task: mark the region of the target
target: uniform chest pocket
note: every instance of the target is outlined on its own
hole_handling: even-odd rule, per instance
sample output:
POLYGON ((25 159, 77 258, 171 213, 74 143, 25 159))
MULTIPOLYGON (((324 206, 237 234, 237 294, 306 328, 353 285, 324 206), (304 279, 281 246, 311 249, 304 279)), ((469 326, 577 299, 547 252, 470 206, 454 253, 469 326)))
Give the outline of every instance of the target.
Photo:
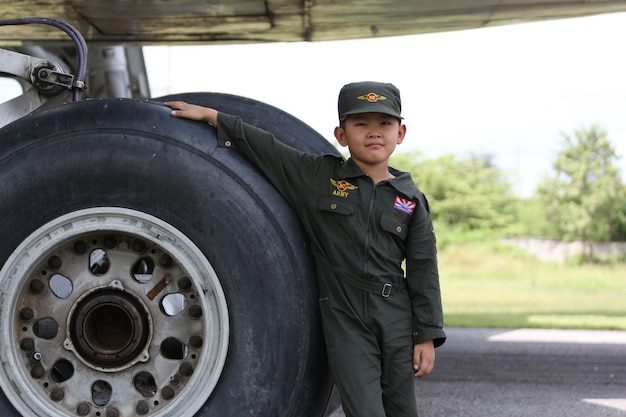
POLYGON ((409 230, 408 224, 403 222, 399 219, 387 216, 381 216, 381 225, 384 230, 398 237, 403 240, 407 237, 408 233, 408 228, 409 230))
POLYGON ((320 211, 334 213, 342 215, 350 215, 354 213, 357 209, 357 205, 353 203, 346 201, 342 201, 337 199, 322 197, 318 203, 318 208, 320 211))

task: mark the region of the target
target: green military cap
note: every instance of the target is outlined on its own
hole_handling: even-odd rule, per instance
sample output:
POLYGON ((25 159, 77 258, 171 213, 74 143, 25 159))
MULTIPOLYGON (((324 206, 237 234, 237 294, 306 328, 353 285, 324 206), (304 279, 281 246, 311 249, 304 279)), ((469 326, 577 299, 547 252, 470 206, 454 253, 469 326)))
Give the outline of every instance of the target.
POLYGON ((372 112, 387 114, 401 119, 401 102, 399 89, 392 84, 368 81, 346 84, 340 91, 338 103, 339 120, 344 121, 349 115, 372 112))

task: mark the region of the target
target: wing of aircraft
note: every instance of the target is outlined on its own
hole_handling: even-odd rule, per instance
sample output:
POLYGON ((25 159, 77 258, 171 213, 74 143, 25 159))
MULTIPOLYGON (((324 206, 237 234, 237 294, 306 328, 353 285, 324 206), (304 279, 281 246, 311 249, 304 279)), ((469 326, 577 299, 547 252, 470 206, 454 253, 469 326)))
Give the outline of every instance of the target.
MULTIPOLYGON (((42 16, 63 20, 80 30, 88 42, 162 44, 229 42, 314 41, 391 36, 479 28, 516 22, 566 18, 613 12, 626 11, 626 0, 455 0, 451 1, 433 0, 382 0, 378 1, 296 0, 233 0, 229 1, 211 0, 206 1, 188 0, 50 0, 44 1, 16 0, 3 3, 0 13, 0 20, 31 16, 42 16)), ((65 40, 61 33, 52 33, 44 27, 20 27, 0 32, 0 40, 7 42, 47 42, 51 40, 65 40)))

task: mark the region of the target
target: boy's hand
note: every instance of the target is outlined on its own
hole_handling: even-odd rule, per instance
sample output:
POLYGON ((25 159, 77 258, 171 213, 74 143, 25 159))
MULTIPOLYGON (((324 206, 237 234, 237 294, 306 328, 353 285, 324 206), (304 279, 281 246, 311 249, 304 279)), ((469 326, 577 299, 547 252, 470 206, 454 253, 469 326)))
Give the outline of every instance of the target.
POLYGON ((177 117, 186 118, 192 120, 203 121, 208 123, 213 126, 217 126, 217 110, 211 108, 190 104, 183 101, 174 101, 172 102, 165 102, 164 105, 173 109, 171 113, 172 116, 177 117))
POLYGON ((435 350, 434 345, 432 340, 431 340, 414 346, 413 365, 415 373, 414 376, 418 378, 426 376, 431 373, 434 366, 435 358, 435 350))

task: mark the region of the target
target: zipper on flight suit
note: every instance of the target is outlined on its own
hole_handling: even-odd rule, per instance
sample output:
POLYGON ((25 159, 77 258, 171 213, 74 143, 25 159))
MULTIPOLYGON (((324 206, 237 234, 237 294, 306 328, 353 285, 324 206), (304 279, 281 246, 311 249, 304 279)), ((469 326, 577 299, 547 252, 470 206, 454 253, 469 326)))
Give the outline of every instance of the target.
POLYGON ((368 177, 372 184, 372 191, 368 211, 366 225, 366 230, 363 261, 363 278, 367 281, 369 281, 367 265, 368 267, 369 258, 370 234, 370 230, 373 213, 374 204, 377 192, 378 183, 376 184, 368 177))

